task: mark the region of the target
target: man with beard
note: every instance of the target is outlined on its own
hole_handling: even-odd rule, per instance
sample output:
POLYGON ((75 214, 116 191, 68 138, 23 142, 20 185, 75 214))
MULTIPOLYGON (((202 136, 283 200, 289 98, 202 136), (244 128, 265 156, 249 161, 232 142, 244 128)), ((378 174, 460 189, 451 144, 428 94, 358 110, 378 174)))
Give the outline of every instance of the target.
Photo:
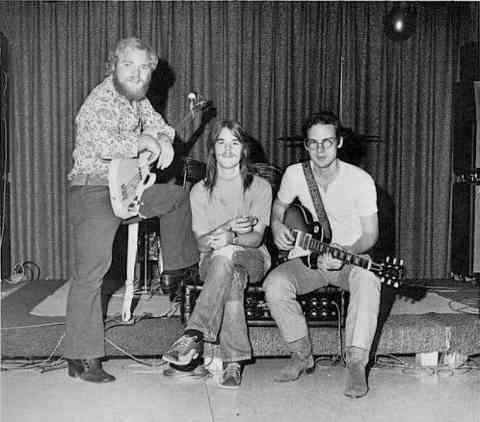
MULTIPOLYGON (((150 155, 150 164, 158 160, 157 167, 162 168, 169 167, 174 155, 172 145, 175 132, 154 109, 145 96, 147 91, 152 73, 159 59, 152 49, 139 39, 130 38, 119 41, 108 63, 107 76, 88 96, 76 116, 75 148, 73 153, 74 165, 69 175, 70 187, 68 203, 73 232, 75 256, 67 307, 65 347, 69 375, 91 382, 110 382, 116 379, 102 369, 101 359, 104 355, 104 331, 101 302, 101 290, 103 278, 111 263, 114 236, 122 220, 113 213, 110 199, 108 174, 110 160, 114 158, 136 158, 140 152, 147 151, 150 155)), ((165 268, 172 271, 188 267, 198 262, 198 252, 191 227, 191 212, 188 196, 179 185, 156 184, 146 190, 142 197, 139 214, 143 219, 161 215, 160 232, 165 253, 163 257, 165 268)))

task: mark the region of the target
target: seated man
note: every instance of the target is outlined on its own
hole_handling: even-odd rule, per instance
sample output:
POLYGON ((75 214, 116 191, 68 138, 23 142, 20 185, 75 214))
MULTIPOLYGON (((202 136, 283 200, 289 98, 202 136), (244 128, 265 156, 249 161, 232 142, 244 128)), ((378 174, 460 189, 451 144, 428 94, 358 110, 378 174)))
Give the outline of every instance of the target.
POLYGON ((264 231, 269 222, 272 197, 270 184, 262 178, 253 174, 248 161, 249 152, 244 131, 237 122, 225 120, 216 125, 208 144, 206 178, 193 186, 190 196, 193 228, 201 255, 199 272, 204 284, 188 322, 183 336, 175 342, 163 356, 165 360, 176 365, 185 366, 200 356, 203 350, 203 341, 215 342, 218 335, 224 369, 221 384, 226 387, 238 387, 241 382, 241 362, 250 359, 252 353, 247 331, 243 299, 247 281, 254 283, 260 281, 270 265, 270 257, 263 241, 264 231))
MULTIPOLYGON (((172 162, 174 129, 166 124, 161 115, 155 111, 146 97, 151 75, 157 64, 158 57, 152 49, 140 40, 132 38, 119 41, 108 65, 108 75, 88 96, 76 116, 75 148, 73 153, 74 165, 69 177, 71 185, 68 198, 69 214, 73 228, 73 241, 75 253, 73 272, 67 306, 65 348, 69 375, 91 382, 112 382, 115 378, 103 370, 100 359, 105 355, 104 342, 104 329, 101 304, 101 290, 103 278, 111 263, 114 236, 122 220, 113 212, 109 189, 109 158, 135 158, 142 150, 150 153, 152 163, 158 159, 158 167, 165 168, 172 162)), ((162 216, 160 227, 162 242, 165 246, 164 261, 166 270, 176 270, 192 266, 198 262, 198 253, 191 227, 191 212, 188 197, 180 186, 155 184, 144 192, 139 212, 142 217, 162 216)))
MULTIPOLYGON (((309 118, 304 127, 306 149, 309 155, 309 162, 291 165, 285 171, 278 194, 273 206, 271 225, 275 242, 279 249, 293 251, 295 239, 289 227, 284 224, 284 216, 289 205, 296 199, 309 211, 315 221, 322 221, 316 213, 322 207, 314 205, 322 201, 327 218, 323 219, 331 232, 333 245, 352 254, 363 254, 376 243, 378 235, 378 225, 375 183, 366 172, 337 158, 337 149, 341 148, 343 140, 339 135, 340 123, 335 115, 329 112, 322 112, 309 118), (315 201, 310 193, 309 184, 314 192, 317 185, 321 200, 315 201)), ((352 397, 363 397, 368 391, 365 368, 369 358, 369 353, 376 329, 380 295, 380 282, 373 273, 354 265, 345 265, 342 260, 333 258, 331 254, 320 254, 312 269, 307 267, 300 258, 293 258, 290 252, 291 259, 272 270, 266 278, 264 285, 268 306, 292 355, 290 362, 276 377, 275 381, 294 381, 304 373, 313 371, 314 365, 306 321, 299 304, 296 300, 296 295, 305 294, 328 284, 336 285, 350 292, 350 300, 347 314, 345 340, 346 347, 347 377, 345 395, 352 397)))

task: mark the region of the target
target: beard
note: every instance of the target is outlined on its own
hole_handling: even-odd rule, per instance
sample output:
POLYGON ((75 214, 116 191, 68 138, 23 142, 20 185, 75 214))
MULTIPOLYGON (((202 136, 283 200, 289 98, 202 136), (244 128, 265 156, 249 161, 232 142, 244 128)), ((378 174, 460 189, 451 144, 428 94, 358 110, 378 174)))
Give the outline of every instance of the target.
POLYGON ((132 86, 120 81, 116 72, 113 72, 113 83, 115 88, 119 94, 125 97, 130 101, 139 101, 145 98, 146 94, 148 90, 150 81, 150 77, 141 84, 142 85, 132 86))

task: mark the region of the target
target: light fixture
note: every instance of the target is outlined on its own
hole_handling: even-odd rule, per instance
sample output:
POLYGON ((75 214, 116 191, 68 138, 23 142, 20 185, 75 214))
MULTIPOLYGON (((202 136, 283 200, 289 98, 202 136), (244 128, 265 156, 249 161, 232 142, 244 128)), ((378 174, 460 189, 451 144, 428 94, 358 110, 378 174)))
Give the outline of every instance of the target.
POLYGON ((384 27, 387 37, 393 41, 404 41, 411 37, 415 31, 416 27, 416 15, 417 15, 414 3, 406 2, 397 2, 392 8, 385 18, 384 23, 384 27))

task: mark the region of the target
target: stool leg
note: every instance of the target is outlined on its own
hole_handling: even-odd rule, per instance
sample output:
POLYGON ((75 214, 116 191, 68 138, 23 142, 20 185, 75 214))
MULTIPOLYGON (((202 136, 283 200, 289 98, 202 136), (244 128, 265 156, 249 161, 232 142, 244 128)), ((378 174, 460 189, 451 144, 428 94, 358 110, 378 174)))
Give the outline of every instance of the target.
POLYGON ((149 242, 148 233, 145 233, 144 236, 144 276, 143 293, 146 294, 148 293, 148 256, 149 242))
POLYGON ((184 315, 184 322, 186 323, 191 314, 192 310, 192 302, 191 304, 192 299, 191 294, 192 290, 192 286, 185 286, 185 296, 184 302, 185 300, 184 310, 185 308, 184 315))
POLYGON ((180 287, 180 300, 179 304, 180 308, 180 319, 182 324, 185 324, 186 322, 185 307, 186 309, 186 286, 184 282, 182 280, 180 287))

